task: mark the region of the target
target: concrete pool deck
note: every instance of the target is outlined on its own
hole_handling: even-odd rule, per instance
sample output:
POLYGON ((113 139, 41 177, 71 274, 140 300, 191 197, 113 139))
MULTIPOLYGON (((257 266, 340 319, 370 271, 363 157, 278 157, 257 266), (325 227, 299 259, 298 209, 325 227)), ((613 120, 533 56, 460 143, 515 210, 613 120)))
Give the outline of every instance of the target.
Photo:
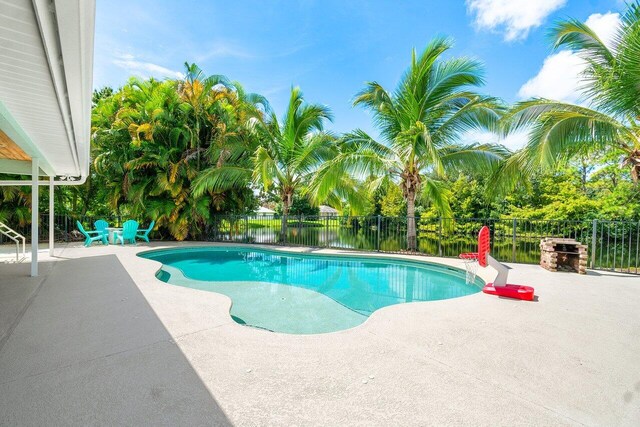
MULTIPOLYGON (((156 243, 134 246, 69 245, 56 250, 56 258, 44 257, 39 278, 28 278, 28 264, 0 265, 0 425, 87 424, 226 425, 638 425, 640 415, 640 276, 590 271, 588 275, 549 272, 534 265, 511 265, 510 282, 535 286, 538 302, 514 301, 480 293, 456 299, 395 305, 377 311, 364 324, 350 330, 318 335, 284 335, 237 325, 229 316, 230 301, 226 296, 165 284, 154 277, 160 264, 134 255, 150 248, 191 246, 195 244, 156 243)), ((461 267, 459 260, 414 257, 461 267)), ((321 254, 341 251, 316 250, 321 254)))

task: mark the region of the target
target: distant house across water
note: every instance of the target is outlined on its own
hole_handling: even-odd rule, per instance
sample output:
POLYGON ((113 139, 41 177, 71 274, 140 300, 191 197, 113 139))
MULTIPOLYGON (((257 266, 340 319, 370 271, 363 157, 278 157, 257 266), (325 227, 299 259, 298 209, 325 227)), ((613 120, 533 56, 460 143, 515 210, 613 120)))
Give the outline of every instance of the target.
POLYGON ((255 212, 255 216, 262 218, 269 219, 273 219, 276 212, 273 210, 266 207, 261 207, 255 212))
POLYGON ((319 208, 319 215, 322 217, 334 217, 338 216, 338 211, 335 209, 329 206, 325 205, 320 205, 319 208))

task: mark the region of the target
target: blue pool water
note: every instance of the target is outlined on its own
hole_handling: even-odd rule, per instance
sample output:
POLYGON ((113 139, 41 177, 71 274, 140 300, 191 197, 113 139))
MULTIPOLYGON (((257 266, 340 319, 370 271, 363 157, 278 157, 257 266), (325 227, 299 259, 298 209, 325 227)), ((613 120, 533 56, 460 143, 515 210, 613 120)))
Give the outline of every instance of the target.
POLYGON ((232 301, 231 316, 236 322, 273 331, 298 334, 324 333, 350 328, 362 323, 376 310, 386 306, 415 301, 429 301, 460 297, 481 291, 482 282, 477 278, 475 283, 466 284, 464 271, 435 264, 368 257, 298 254, 250 248, 207 247, 203 248, 183 248, 143 252, 140 256, 160 262, 163 266, 157 275, 159 279, 175 285, 219 293, 229 296, 232 301))

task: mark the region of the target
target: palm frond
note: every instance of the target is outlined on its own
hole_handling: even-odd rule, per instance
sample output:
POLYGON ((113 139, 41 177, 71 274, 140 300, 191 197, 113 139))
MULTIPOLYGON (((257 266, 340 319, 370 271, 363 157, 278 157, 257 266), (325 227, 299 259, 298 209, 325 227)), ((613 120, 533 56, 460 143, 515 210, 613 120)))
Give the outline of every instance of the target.
POLYGON ((554 39, 554 48, 566 47, 574 51, 578 51, 585 59, 597 62, 603 64, 611 64, 614 60, 614 55, 610 50, 592 29, 585 24, 575 19, 570 19, 558 22, 550 29, 550 34, 554 39))
POLYGON ((436 209, 441 217, 446 218, 450 218, 453 216, 451 207, 449 201, 452 195, 447 184, 443 181, 435 179, 427 179, 422 184, 422 188, 421 197, 424 203, 431 203, 436 209))
POLYGON ((214 191, 224 191, 235 188, 246 186, 251 178, 251 169, 234 166, 224 166, 219 168, 210 168, 200 173, 192 183, 191 188, 194 197, 201 197, 205 192, 214 191))
POLYGON ((440 150, 442 163, 445 171, 451 174, 459 171, 476 174, 489 174, 493 172, 503 160, 509 156, 510 152, 505 148, 499 145, 489 144, 479 144, 457 145, 458 144, 444 147, 440 150))

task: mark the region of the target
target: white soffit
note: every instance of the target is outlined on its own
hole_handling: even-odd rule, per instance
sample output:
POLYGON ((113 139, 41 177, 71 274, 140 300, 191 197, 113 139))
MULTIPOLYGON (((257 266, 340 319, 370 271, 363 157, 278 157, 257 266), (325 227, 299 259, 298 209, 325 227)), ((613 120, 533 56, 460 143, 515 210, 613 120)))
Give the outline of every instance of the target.
MULTIPOLYGON (((86 176, 88 172, 89 155, 95 9, 95 0, 0 0, 0 126, 30 157, 39 157, 45 174, 77 176, 86 176)), ((9 172, 10 168, 3 168, 0 162, 0 172, 9 172)))

